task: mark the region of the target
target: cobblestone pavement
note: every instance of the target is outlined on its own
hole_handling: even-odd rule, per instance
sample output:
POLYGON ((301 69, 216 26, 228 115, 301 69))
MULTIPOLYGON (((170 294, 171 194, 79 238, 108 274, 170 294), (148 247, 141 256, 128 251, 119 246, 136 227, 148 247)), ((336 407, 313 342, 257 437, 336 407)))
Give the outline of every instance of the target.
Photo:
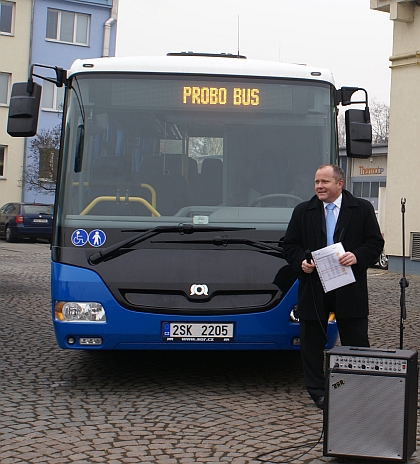
MULTIPOLYGON (((77 352, 60 350, 55 342, 50 315, 49 286, 49 245, 39 243, 9 244, 0 240, 0 301, 2 357, 1 376, 1 463, 136 463, 155 464, 219 463, 256 464, 261 462, 278 463, 321 463, 338 461, 322 456, 322 414, 310 401, 304 389, 299 353, 119 352, 77 352)), ((400 276, 377 269, 370 269, 369 274, 371 308, 370 333, 372 346, 399 348, 400 276)), ((420 349, 420 277, 408 276, 409 286, 406 291, 407 313, 404 335, 404 349, 420 349)), ((418 420, 417 433, 417 449, 409 463, 420 463, 420 437, 418 420)), ((353 459, 344 462, 365 463, 370 461, 353 459)))

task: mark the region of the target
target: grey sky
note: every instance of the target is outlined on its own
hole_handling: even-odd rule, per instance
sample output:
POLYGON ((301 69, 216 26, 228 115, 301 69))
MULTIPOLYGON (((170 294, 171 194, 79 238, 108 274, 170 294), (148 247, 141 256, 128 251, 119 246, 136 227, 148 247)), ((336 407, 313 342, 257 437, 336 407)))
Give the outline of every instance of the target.
POLYGON ((370 10, 369 0, 146 0, 120 0, 117 39, 117 56, 144 55, 164 55, 168 52, 181 51, 238 53, 238 15, 239 19, 239 52, 251 59, 303 63, 328 69, 333 72, 337 88, 346 85, 366 88, 370 98, 389 104, 390 82, 389 58, 392 54, 392 23, 389 19, 389 14, 370 10))

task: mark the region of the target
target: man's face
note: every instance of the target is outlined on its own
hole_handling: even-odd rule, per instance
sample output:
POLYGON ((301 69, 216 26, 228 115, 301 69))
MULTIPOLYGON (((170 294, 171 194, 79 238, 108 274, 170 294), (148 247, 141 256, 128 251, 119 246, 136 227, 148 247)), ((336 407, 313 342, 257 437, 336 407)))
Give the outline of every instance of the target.
POLYGON ((315 174, 315 192, 318 198, 322 201, 328 203, 332 203, 339 197, 342 192, 344 182, 345 181, 341 180, 337 182, 333 175, 333 170, 330 166, 317 170, 315 174))

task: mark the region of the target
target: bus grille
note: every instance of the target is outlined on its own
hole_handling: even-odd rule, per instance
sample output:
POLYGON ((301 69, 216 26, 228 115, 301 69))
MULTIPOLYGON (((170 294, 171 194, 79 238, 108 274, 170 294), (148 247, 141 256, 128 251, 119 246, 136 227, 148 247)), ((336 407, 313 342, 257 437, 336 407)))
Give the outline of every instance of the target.
POLYGON ((191 300, 184 292, 154 292, 149 290, 145 291, 135 291, 129 290, 121 293, 129 308, 136 311, 182 314, 233 314, 265 311, 270 309, 278 303, 280 299, 280 292, 259 292, 255 291, 247 292, 215 292, 208 298, 191 300))

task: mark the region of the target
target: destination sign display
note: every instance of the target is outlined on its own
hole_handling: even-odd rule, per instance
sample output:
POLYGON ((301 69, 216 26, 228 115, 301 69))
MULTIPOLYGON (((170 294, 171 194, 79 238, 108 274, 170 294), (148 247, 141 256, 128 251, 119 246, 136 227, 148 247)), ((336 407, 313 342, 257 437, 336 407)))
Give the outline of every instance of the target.
POLYGON ((186 105, 225 105, 229 102, 235 106, 258 106, 260 103, 260 90, 257 88, 243 88, 235 87, 230 91, 225 87, 215 87, 183 86, 183 92, 182 103, 186 105))
MULTIPOLYGON (((313 83, 282 80, 260 80, 243 78, 229 79, 225 78, 203 79, 197 78, 165 77, 145 78, 137 76, 128 78, 124 75, 119 75, 101 79, 96 78, 91 90, 95 95, 94 99, 97 107, 107 103, 103 96, 109 96, 112 107, 129 108, 135 107, 143 110, 164 109, 178 109, 200 111, 230 111, 248 113, 270 112, 307 113, 308 109, 312 108, 315 102, 330 101, 330 85, 323 83, 313 83)), ((327 111, 326 106, 322 105, 322 111, 327 111)))

